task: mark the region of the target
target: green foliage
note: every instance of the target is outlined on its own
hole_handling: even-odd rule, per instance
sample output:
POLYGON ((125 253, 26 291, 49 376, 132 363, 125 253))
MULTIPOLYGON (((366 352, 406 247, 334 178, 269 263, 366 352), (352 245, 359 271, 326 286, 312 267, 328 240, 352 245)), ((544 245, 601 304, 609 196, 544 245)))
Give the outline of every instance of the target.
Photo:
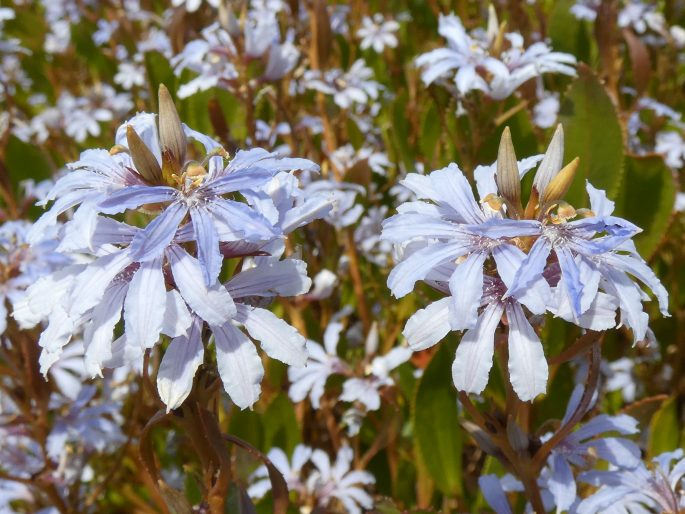
POLYGON ((640 253, 645 256, 652 255, 665 235, 672 219, 673 208, 677 190, 673 173, 665 164, 662 158, 658 156, 641 157, 637 156, 625 156, 625 173, 621 188, 616 201, 616 214, 633 222, 644 231, 635 238, 636 245, 640 253))
POLYGON ((623 136, 616 109, 608 93, 596 75, 587 68, 580 66, 578 79, 574 82, 562 102, 560 108, 560 119, 565 131, 565 163, 579 155, 580 163, 575 180, 566 197, 567 201, 576 207, 586 206, 585 181, 589 180, 594 187, 605 190, 610 198, 615 198, 619 190, 624 166, 623 136))
POLYGON ((550 13, 548 30, 552 45, 557 50, 573 54, 579 60, 587 63, 591 62, 591 43, 588 32, 588 27, 587 23, 577 19, 573 14, 570 9, 576 2, 573 0, 554 0, 553 7, 550 13))
POLYGON ((674 396, 666 400, 654 415, 650 423, 649 430, 649 435, 647 445, 647 452, 650 457, 654 457, 663 452, 672 451, 681 446, 682 442, 681 433, 683 429, 678 410, 678 398, 674 396))
POLYGON ((297 421, 292 401, 288 398, 287 394, 281 393, 273 399, 263 414, 264 419, 270 420, 264 427, 264 448, 281 447, 289 456, 297 444, 301 442, 300 431, 297 421))
POLYGON ((462 487, 462 456, 463 434, 459 424, 460 417, 457 408, 457 394, 451 379, 451 365, 454 358, 454 346, 442 344, 425 370, 418 384, 413 407, 414 442, 418 454, 438 488, 446 495, 453 496, 460 494, 462 487))

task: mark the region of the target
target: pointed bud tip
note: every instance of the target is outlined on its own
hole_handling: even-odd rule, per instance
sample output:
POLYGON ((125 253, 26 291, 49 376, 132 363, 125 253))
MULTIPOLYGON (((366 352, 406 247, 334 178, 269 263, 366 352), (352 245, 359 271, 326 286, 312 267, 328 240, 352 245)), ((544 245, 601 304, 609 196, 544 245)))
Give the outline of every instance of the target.
POLYGON ((572 183, 579 165, 580 159, 576 156, 572 161, 559 171, 559 172, 549 183, 542 195, 541 202, 543 204, 562 199, 566 194, 572 183))
POLYGON ((502 134, 498 151, 496 175, 496 181, 500 195, 508 201, 514 209, 521 210, 520 203, 521 194, 520 185, 520 178, 515 151, 509 127, 505 127, 502 134))

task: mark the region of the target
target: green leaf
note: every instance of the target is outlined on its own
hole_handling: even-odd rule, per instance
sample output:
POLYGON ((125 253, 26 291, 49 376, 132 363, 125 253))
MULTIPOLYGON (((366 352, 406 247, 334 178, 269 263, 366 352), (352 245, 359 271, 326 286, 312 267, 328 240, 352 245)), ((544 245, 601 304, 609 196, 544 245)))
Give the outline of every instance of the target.
POLYGON ((231 415, 229 426, 229 433, 246 441, 258 448, 263 449, 264 435, 264 429, 262 421, 262 416, 254 411, 250 410, 238 410, 237 407, 231 415))
POLYGON ((20 182, 30 178, 39 181, 52 177, 52 168, 45 154, 38 146, 23 142, 14 136, 11 136, 5 150, 5 166, 12 184, 16 190, 20 182))
POLYGON ((443 343, 432 359, 419 382, 413 408, 413 422, 417 452, 438 488, 446 495, 455 496, 460 494, 462 486, 462 447, 463 441, 457 408, 457 395, 452 380, 451 365, 455 355, 449 344, 443 343))
POLYGON ((627 156, 625 160, 625 174, 616 203, 616 214, 630 220, 644 230, 635 239, 637 248, 643 256, 648 256, 654 253, 665 234, 671 222, 677 189, 672 172, 665 164, 661 156, 627 156))
POLYGON ((275 397, 273 401, 268 406, 263 416, 264 422, 264 448, 281 447, 287 454, 291 454, 297 444, 301 441, 299 428, 294 409, 293 404, 286 394, 282 393, 275 397))
POLYGON ((587 179, 595 187, 605 190, 610 198, 615 198, 619 191, 623 171, 624 155, 622 133, 616 110, 612 101, 604 87, 590 69, 584 66, 579 66, 579 77, 572 85, 562 103, 560 109, 560 119, 565 131, 565 163, 576 157, 580 157, 580 164, 574 181, 565 199, 576 207, 588 206, 585 183, 587 179))
POLYGON ((154 112, 158 112, 157 103, 157 95, 160 84, 164 84, 168 88, 178 107, 178 99, 176 93, 176 84, 177 80, 170 65, 168 60, 164 56, 157 51, 145 53, 144 57, 151 95, 154 106, 154 112))
POLYGON ((421 124, 420 148, 423 155, 430 163, 433 160, 442 130, 440 120, 434 103, 430 103, 428 108, 424 111, 421 124))
POLYGON ((397 161, 403 161, 408 166, 413 166, 414 158, 409 143, 410 128, 408 123, 406 110, 408 101, 408 96, 406 92, 402 91, 396 98, 392 108, 392 131, 395 140, 394 143, 395 147, 398 152, 397 161))
POLYGON ((674 396, 664 402, 660 408, 651 419, 649 430, 649 435, 647 447, 649 457, 652 458, 666 451, 671 451, 679 447, 680 437, 680 427, 676 397, 674 396))
POLYGON ((580 20, 571 12, 570 8, 576 3, 575 0, 555 0, 549 19, 548 33, 552 43, 552 47, 557 51, 570 53, 575 56, 578 60, 586 62, 591 62, 591 55, 590 39, 588 36, 587 24, 580 20))

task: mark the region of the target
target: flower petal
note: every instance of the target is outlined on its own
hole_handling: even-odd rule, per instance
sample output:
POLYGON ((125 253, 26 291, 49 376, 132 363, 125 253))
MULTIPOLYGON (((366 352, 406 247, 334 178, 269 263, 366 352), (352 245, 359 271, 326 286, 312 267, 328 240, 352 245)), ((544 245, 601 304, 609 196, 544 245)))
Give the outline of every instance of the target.
POLYGON ((229 322, 219 327, 215 326, 211 327, 214 337, 218 369, 225 389, 235 404, 243 409, 251 406, 258 400, 261 390, 261 382, 264 372, 262 363, 252 342, 239 330, 229 322))
POLYGON ((307 355, 305 344, 307 340, 293 327, 268 310, 237 304, 238 315, 237 320, 244 325, 251 337, 259 341, 264 351, 271 357, 290 365, 299 366, 305 366, 307 355))
POLYGON ((413 351, 418 351, 424 350, 434 345, 445 337, 451 330, 449 319, 449 308, 451 300, 448 296, 432 303, 425 308, 418 311, 409 318, 404 329, 403 334, 413 351))
POLYGON ((166 305, 164 311, 164 317, 161 332, 170 337, 174 338, 186 334, 192 322, 192 317, 182 297, 177 290, 166 291, 166 305))
POLYGON ((167 251, 167 256, 170 262, 173 276, 179 291, 190 308, 203 319, 213 325, 222 325, 234 316, 236 312, 236 308, 230 295, 224 286, 217 282, 210 287, 206 287, 203 278, 201 268, 198 261, 177 245, 173 245, 167 251))
POLYGON ((205 208, 200 206, 193 206, 190 211, 197 249, 198 259, 200 263, 206 285, 209 286, 217 280, 221 267, 223 259, 219 249, 219 236, 211 216, 205 208))
POLYGON ((470 393, 480 394, 484 389, 488 381, 488 377, 492 364, 494 349, 494 333, 499 323, 503 310, 501 305, 495 303, 487 306, 479 318, 475 327, 467 331, 462 338, 457 349, 455 358, 452 368, 453 381, 457 389, 470 393))
POLYGON ((131 245, 132 259, 139 261, 145 261, 159 257, 171 242, 177 230, 179 225, 189 210, 184 202, 173 202, 158 216, 133 238, 131 245))
POLYGON ((517 272, 505 296, 506 297, 511 296, 518 297, 525 294, 526 290, 530 285, 541 277, 547 263, 547 259, 552 249, 551 245, 546 238, 540 237, 533 245, 526 258, 517 272))
POLYGON ((162 268, 162 260, 159 258, 154 260, 141 263, 140 267, 135 273, 130 283, 125 302, 125 327, 127 335, 127 339, 130 344, 138 344, 143 348, 151 348, 158 342, 164 319, 166 303, 166 291, 162 268))
POLYGON ((483 293, 483 265, 488 254, 484 252, 473 252, 456 269, 452 274, 449 281, 449 286, 452 297, 452 308, 449 319, 452 330, 461 330, 472 328, 476 325, 480 303, 483 293))
POLYGON ((545 393, 548 376, 548 368, 542 345, 537 335, 528 321, 520 305, 516 303, 512 303, 507 306, 506 312, 509 325, 509 369, 510 379, 514 390, 522 401, 530 401, 540 394, 545 393))
POLYGON ((388 286, 395 297, 400 298, 411 292, 416 282, 425 279, 435 267, 448 261, 453 260, 463 255, 469 251, 469 247, 460 244, 452 243, 446 243, 442 244, 434 244, 414 252, 396 266, 391 272, 388 278, 388 286))
POLYGON ((170 202, 176 198, 178 191, 171 187, 165 186, 156 186, 134 185, 122 188, 108 195, 104 200, 100 201, 97 207, 100 212, 107 214, 114 214, 121 213, 129 209, 134 209, 142 205, 149 204, 170 202))
POLYGON ((226 285, 227 290, 235 298, 254 296, 268 297, 275 296, 295 296, 306 293, 311 288, 311 281, 306 272, 307 266, 305 262, 297 259, 286 259, 281 261, 270 260, 255 267, 242 271, 233 277, 226 285))
POLYGON ((187 336, 183 335, 173 339, 167 348, 162 359, 157 377, 157 386, 160 398, 167 407, 167 413, 181 405, 191 392, 196 371, 203 361, 204 355, 204 349, 201 339, 201 333, 202 323, 196 321, 187 336))
POLYGON ((84 362, 87 373, 92 377, 101 376, 103 363, 112 357, 112 345, 114 333, 114 328, 120 319, 125 295, 128 288, 126 283, 112 284, 106 291, 102 301, 92 310, 91 321, 86 328, 84 334, 84 362))

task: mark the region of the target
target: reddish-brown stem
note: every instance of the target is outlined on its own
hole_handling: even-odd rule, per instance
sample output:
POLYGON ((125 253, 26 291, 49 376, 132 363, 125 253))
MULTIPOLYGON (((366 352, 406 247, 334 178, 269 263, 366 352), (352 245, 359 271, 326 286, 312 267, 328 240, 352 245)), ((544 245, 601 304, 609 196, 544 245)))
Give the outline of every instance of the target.
POLYGON ((349 262, 350 275, 352 279, 355 295, 357 299, 358 309, 358 313, 363 325, 365 334, 368 334, 371 326, 371 318, 366 301, 360 267, 358 255, 354 239, 354 233, 351 228, 346 230, 347 244, 347 251, 349 262))
POLYGON ((535 455, 533 461, 538 472, 545 463, 550 452, 572 431, 574 427, 583 417, 587 411, 598 383, 601 359, 601 339, 596 340, 588 359, 588 375, 583 394, 579 403, 576 409, 568 421, 557 430, 552 437, 541 446, 535 455))

